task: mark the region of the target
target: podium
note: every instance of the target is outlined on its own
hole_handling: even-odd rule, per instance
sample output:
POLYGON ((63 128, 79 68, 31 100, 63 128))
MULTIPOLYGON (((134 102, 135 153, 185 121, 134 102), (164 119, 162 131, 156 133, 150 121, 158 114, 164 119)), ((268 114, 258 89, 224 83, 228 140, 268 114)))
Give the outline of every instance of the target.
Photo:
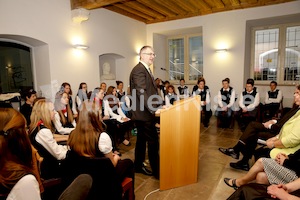
POLYGON ((165 190, 190 184, 197 182, 198 172, 199 151, 200 135, 200 98, 196 96, 191 98, 183 99, 177 102, 172 106, 166 109, 161 110, 160 115, 160 190, 165 190))

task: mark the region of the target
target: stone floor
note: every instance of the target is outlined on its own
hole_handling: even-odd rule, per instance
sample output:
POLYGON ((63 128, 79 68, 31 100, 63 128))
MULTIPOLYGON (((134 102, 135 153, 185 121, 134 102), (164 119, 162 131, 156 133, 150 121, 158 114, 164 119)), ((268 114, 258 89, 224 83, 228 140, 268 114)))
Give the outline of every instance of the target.
MULTIPOLYGON (((230 168, 229 163, 236 160, 228 156, 224 155, 218 151, 218 147, 230 147, 235 144, 242 133, 238 128, 236 123, 234 129, 224 129, 216 127, 216 118, 212 116, 209 128, 205 128, 201 125, 199 156, 199 164, 198 181, 197 183, 181 187, 163 191, 159 191, 159 180, 157 180, 153 177, 146 176, 142 174, 138 173, 135 176, 135 190, 136 200, 172 200, 188 200, 192 199, 203 200, 223 200, 229 197, 234 190, 226 185, 223 181, 223 177, 238 177, 246 173, 243 171, 230 168)), ((122 158, 134 158, 134 148, 122 154, 122 158)))

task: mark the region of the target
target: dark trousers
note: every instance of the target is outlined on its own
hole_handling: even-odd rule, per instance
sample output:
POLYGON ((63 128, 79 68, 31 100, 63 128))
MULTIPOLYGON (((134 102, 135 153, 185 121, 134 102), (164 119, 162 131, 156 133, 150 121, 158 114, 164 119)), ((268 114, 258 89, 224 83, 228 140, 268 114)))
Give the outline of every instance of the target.
POLYGON ((240 138, 240 141, 234 148, 236 152, 240 152, 244 155, 243 160, 243 161, 248 162, 248 161, 253 155, 255 151, 257 144, 257 140, 260 139, 266 140, 274 136, 276 134, 272 132, 271 133, 270 129, 265 128, 263 124, 259 122, 250 122, 243 134, 240 138))
POLYGON ((137 138, 135 150, 135 160, 134 165, 137 170, 142 168, 144 160, 145 160, 146 146, 146 142, 148 145, 148 155, 153 174, 155 176, 159 176, 159 153, 158 155, 159 147, 158 134, 156 130, 155 123, 155 119, 151 120, 153 121, 135 121, 137 130, 137 138))
MULTIPOLYGON (((255 183, 251 183, 244 185, 234 192, 227 200, 272 200, 270 199, 275 200, 267 193, 267 189, 268 185, 264 185, 255 183)), ((291 193, 293 195, 300 197, 300 190, 297 190, 291 193)))
POLYGON ((203 119, 201 119, 203 123, 204 126, 208 126, 209 124, 210 119, 212 115, 212 110, 211 112, 210 107, 205 105, 206 106, 202 106, 201 117, 203 119))
POLYGON ((279 109, 280 104, 278 103, 271 103, 269 104, 262 105, 263 117, 264 121, 266 121, 271 119, 276 116, 275 115, 275 113, 276 115, 279 109))
POLYGON ((243 113, 241 109, 239 112, 236 112, 236 118, 238 122, 239 126, 242 131, 244 131, 250 122, 255 121, 256 121, 257 114, 258 110, 256 107, 254 110, 243 113))

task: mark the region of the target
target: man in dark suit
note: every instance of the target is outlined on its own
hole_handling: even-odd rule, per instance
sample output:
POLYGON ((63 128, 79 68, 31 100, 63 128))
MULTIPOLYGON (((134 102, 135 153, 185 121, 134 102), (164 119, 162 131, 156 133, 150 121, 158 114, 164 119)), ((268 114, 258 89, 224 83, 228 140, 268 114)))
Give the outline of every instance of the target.
MULTIPOLYGON (((240 159, 239 158, 240 151, 243 155, 243 158, 239 161, 235 163, 230 163, 231 168, 240 169, 247 171, 249 170, 249 166, 248 162, 254 154, 258 139, 262 139, 265 140, 275 136, 279 133, 284 124, 299 111, 300 102, 295 101, 295 106, 279 120, 270 120, 264 123, 256 122, 252 122, 248 125, 243 134, 240 138, 237 144, 232 148, 218 148, 223 153, 236 159, 240 159)), ((300 86, 297 86, 297 90, 300 90, 300 86)), ((274 148, 274 142, 273 145, 274 148)))
POLYGON ((157 108, 161 105, 162 100, 157 93, 157 89, 150 67, 153 63, 155 56, 153 48, 150 46, 145 46, 141 48, 139 55, 140 57, 140 61, 132 70, 130 77, 130 83, 132 99, 132 120, 134 120, 137 128, 137 138, 135 150, 135 171, 138 173, 142 173, 148 175, 153 175, 159 180, 159 156, 158 152, 159 148, 158 135, 155 125, 155 112, 157 108), (148 143, 148 155, 152 171, 148 170, 143 164, 145 159, 146 147, 146 143, 148 143))

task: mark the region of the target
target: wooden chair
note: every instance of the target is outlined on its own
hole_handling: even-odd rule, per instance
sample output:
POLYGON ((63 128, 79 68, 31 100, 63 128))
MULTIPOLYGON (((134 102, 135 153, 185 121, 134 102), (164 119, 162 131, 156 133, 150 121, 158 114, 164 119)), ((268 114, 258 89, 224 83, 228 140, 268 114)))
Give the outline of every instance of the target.
POLYGON ((123 192, 122 197, 123 195, 123 200, 126 196, 126 194, 128 198, 127 199, 129 200, 133 200, 134 198, 133 183, 133 182, 132 178, 127 177, 123 180, 122 184, 123 192))

